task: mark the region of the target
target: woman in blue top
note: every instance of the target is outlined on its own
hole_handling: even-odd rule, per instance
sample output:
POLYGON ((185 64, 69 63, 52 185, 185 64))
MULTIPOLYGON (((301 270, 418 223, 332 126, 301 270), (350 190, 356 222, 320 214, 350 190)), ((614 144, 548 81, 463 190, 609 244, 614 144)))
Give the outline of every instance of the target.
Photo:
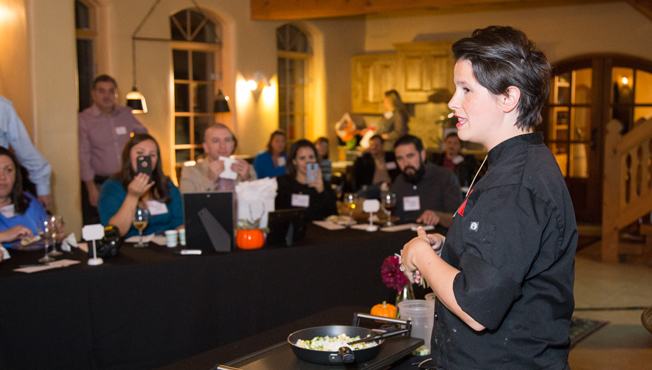
POLYGON ((276 130, 271 134, 270 139, 267 145, 267 150, 259 152, 254 160, 253 165, 259 179, 267 177, 275 177, 286 174, 286 165, 288 157, 285 151, 286 140, 284 131, 276 130))
MULTIPOLYGON (((20 245, 20 240, 32 237, 37 234, 37 230, 36 226, 38 221, 43 219, 47 216, 46 212, 41 203, 37 201, 35 197, 22 191, 22 177, 19 168, 18 162, 14 154, 6 148, 0 147, 0 240, 5 248, 20 245)), ((0 251, 0 262, 3 258, 3 251, 0 251)))
POLYGON ((98 206, 101 223, 106 226, 110 224, 118 227, 121 236, 126 237, 138 235, 137 229, 131 225, 137 207, 149 210, 150 216, 149 222, 143 232, 144 235, 167 230, 183 228, 182 198, 178 189, 163 172, 160 160, 160 149, 155 139, 148 134, 135 134, 126 144, 122 153, 122 169, 103 184, 98 202, 98 206), (151 159, 152 177, 143 173, 136 173, 138 156, 149 156, 151 159))

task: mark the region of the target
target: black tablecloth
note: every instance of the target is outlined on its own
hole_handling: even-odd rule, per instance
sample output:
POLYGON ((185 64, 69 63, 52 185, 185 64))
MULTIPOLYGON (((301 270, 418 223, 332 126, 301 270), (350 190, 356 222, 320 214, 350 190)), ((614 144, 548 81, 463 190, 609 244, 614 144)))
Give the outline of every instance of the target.
POLYGON ((329 231, 310 224, 306 239, 293 247, 275 248, 197 256, 181 256, 174 254, 175 250, 153 245, 145 249, 123 246, 119 255, 96 267, 86 266, 86 255, 78 251, 63 257, 82 260, 79 265, 27 275, 11 271, 21 264, 35 263, 42 252, 13 252, 11 259, 0 264, 0 369, 36 368, 41 369, 152 369, 224 345, 337 306, 371 306, 385 300, 392 301, 397 293, 383 285, 380 272, 383 259, 400 250, 405 243, 417 234, 411 231, 370 233, 356 230, 329 231))

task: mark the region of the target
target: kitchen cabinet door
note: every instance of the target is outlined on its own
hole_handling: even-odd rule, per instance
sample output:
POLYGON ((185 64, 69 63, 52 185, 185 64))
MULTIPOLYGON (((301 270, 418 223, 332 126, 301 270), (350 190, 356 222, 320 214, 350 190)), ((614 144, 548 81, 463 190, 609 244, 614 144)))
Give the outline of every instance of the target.
POLYGON ((383 103, 384 93, 389 90, 396 88, 396 55, 361 55, 352 58, 352 110, 356 113, 384 113, 383 103))

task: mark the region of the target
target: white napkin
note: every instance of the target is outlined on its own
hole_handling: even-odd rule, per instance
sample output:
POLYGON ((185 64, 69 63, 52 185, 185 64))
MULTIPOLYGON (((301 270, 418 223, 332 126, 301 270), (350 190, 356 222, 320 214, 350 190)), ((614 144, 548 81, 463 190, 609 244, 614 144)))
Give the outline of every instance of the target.
POLYGON ((7 260, 7 259, 11 258, 11 257, 9 253, 5 248, 0 245, 0 251, 3 255, 3 260, 7 260))
POLYGON ((259 227, 263 228, 267 226, 267 218, 268 212, 275 210, 275 200, 278 186, 276 178, 264 178, 260 180, 241 182, 236 185, 235 189, 237 196, 237 220, 248 220, 253 222, 257 219, 260 219, 259 227))
POLYGON ((71 252, 71 247, 73 247, 77 248, 78 246, 75 234, 74 232, 64 239, 61 244, 61 250, 67 252, 71 252))
MULTIPOLYGON (((140 236, 138 235, 134 236, 133 236, 126 239, 125 240, 126 243, 138 243, 140 240, 140 236)), ((151 242, 155 235, 154 233, 147 235, 143 236, 142 242, 143 240, 144 244, 146 242, 151 242)))
POLYGON ((231 171, 231 166, 236 160, 235 158, 223 157, 219 157, 219 161, 220 160, 224 162, 224 170, 220 173, 219 177, 222 178, 234 180, 238 179, 237 178, 238 174, 232 170, 231 171))
POLYGON ((36 266, 14 269, 14 271, 21 272, 30 273, 42 271, 56 268, 65 267, 76 264, 81 263, 78 261, 67 259, 60 260, 48 263, 41 266, 36 266))
POLYGON ((314 224, 324 228, 328 230, 341 230, 347 228, 344 226, 338 225, 338 224, 327 221, 313 221, 314 224))

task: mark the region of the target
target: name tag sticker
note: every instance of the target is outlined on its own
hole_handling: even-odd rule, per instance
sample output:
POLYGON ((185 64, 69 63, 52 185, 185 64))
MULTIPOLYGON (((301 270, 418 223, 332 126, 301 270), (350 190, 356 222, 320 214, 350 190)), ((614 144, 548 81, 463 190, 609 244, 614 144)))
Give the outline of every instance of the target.
POLYGON ((291 205, 294 207, 302 207, 306 208, 309 207, 309 195, 303 194, 292 194, 291 205))
POLYGON ((280 157, 277 159, 278 165, 278 167, 282 167, 286 165, 286 161, 285 157, 280 157))
POLYGON ((386 162, 386 169, 389 170, 393 170, 397 168, 396 162, 392 161, 393 162, 386 162))
POLYGON ((115 128, 115 131, 117 135, 126 135, 127 133, 126 127, 122 126, 120 126, 115 128))
POLYGON ((403 200, 403 207, 404 211, 416 211, 420 210, 420 197, 418 196, 410 196, 408 197, 404 197, 403 200))
POLYGON ((168 209, 165 203, 164 203, 157 201, 147 201, 147 205, 150 215, 154 216, 168 213, 168 209))

